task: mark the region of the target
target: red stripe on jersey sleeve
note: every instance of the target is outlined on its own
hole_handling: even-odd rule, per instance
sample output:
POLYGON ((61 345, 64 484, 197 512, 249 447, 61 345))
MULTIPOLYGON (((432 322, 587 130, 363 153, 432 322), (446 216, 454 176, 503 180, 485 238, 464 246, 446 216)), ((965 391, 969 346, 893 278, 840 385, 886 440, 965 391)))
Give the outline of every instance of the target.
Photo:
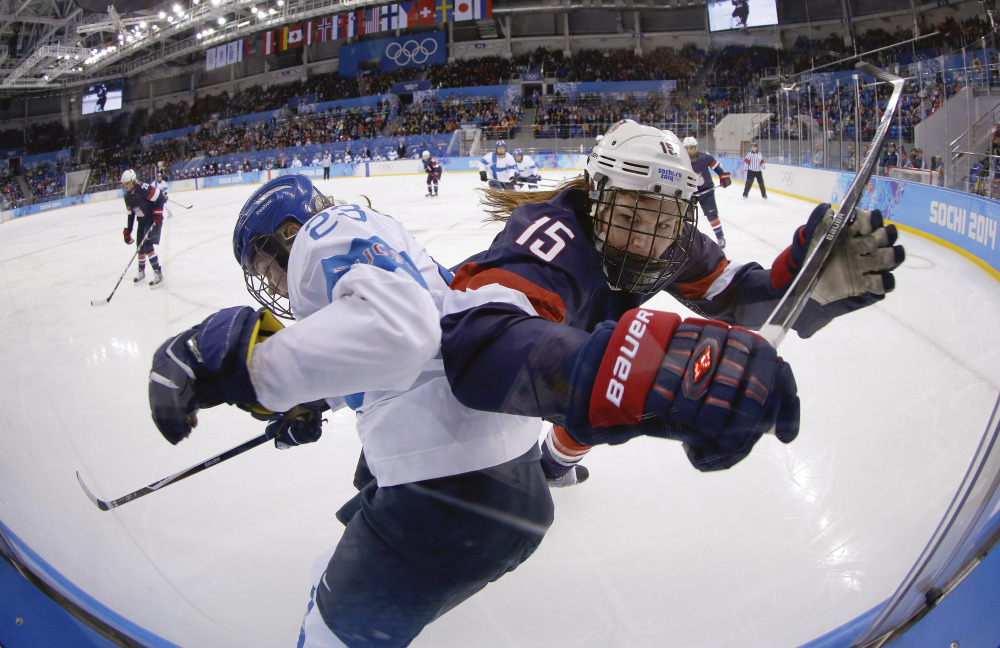
POLYGON ((702 299, 712 284, 723 272, 730 262, 727 258, 723 258, 712 272, 696 282, 677 284, 678 289, 684 298, 689 299, 702 299))
POLYGON ((510 271, 494 268, 481 269, 476 263, 468 263, 460 268, 449 286, 454 290, 469 290, 492 284, 501 285, 523 293, 529 300, 539 315, 553 322, 560 323, 565 320, 566 312, 565 304, 558 294, 544 289, 522 277, 510 271))

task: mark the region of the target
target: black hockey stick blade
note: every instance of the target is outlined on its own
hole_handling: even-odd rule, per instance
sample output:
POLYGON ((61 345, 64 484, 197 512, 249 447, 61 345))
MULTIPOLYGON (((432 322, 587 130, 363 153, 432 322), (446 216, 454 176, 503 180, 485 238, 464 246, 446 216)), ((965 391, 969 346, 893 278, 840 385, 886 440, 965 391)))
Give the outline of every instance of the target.
POLYGON ((171 204, 172 203, 182 208, 190 210, 192 207, 192 205, 185 205, 181 203, 171 200, 171 204))
POLYGON ((269 437, 265 434, 248 440, 237 446, 210 458, 205 461, 169 476, 123 496, 112 500, 103 500, 95 496, 83 480, 79 472, 76 473, 79 484, 86 495, 101 511, 107 511, 154 492, 209 468, 258 446, 268 441, 269 437))
POLYGON ((108 297, 103 300, 91 300, 91 306, 102 306, 109 303, 117 290, 132 264, 138 254, 139 250, 145 242, 152 230, 150 227, 143 239, 136 248, 136 251, 131 258, 120 276, 118 281, 108 297))
POLYGON ((777 305, 759 332, 776 347, 792 327, 806 305, 830 254, 856 207, 878 163, 880 149, 884 143, 894 115, 899 103, 904 83, 903 79, 865 62, 859 62, 855 66, 860 72, 892 85, 892 93, 887 103, 871 144, 869 153, 847 191, 827 231, 823 233, 818 231, 813 235, 823 237, 820 243, 805 260, 802 267, 777 305))

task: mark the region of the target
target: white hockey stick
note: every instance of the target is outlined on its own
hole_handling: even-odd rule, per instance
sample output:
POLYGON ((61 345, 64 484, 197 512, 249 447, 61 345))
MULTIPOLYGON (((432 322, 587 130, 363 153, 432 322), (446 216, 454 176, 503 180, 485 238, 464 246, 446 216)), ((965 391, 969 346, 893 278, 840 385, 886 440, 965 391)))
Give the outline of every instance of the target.
POLYGON ((784 295, 759 331, 776 348, 791 328, 806 305, 817 283, 826 261, 855 209, 877 165, 880 150, 884 142, 900 100, 905 80, 865 62, 858 62, 855 67, 863 73, 892 85, 892 93, 888 101, 872 142, 869 153, 847 191, 827 231, 814 233, 813 237, 822 236, 820 243, 806 259, 784 295))
POLYGON ((129 268, 152 231, 154 226, 151 226, 147 231, 143 239, 136 247, 136 251, 130 259, 114 288, 106 299, 102 300, 91 300, 91 306, 102 306, 108 304, 117 290, 129 268))

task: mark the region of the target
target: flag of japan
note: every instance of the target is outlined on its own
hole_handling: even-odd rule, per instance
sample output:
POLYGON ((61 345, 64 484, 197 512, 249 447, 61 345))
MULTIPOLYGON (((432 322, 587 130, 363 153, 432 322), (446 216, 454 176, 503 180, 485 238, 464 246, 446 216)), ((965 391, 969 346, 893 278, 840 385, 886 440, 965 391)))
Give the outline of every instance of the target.
POLYGON ((456 0, 454 7, 454 21, 460 21, 470 20, 474 19, 472 0, 456 0))

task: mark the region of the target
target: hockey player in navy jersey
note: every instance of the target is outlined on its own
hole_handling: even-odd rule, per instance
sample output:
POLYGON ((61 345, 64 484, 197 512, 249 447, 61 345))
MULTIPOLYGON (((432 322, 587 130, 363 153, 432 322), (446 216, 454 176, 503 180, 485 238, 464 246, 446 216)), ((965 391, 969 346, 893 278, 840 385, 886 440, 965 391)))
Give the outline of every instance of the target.
POLYGON ((519 291, 496 285, 477 291, 450 291, 451 273, 438 265, 397 221, 361 204, 334 205, 303 175, 286 175, 266 183, 244 204, 234 230, 234 252, 243 270, 249 292, 264 308, 257 312, 247 306, 225 309, 165 342, 154 355, 148 394, 155 424, 173 445, 189 435, 199 409, 233 403, 269 421, 267 431, 279 448, 315 441, 320 437, 323 410, 352 407, 364 449, 353 480, 360 492, 336 513, 346 527, 337 548, 319 559, 313 574, 314 586, 298 645, 302 648, 405 646, 429 623, 530 557, 554 518, 551 496, 539 462, 540 420, 468 409, 456 401, 440 366, 441 315, 489 304, 510 304, 522 313, 535 310, 519 291), (297 320, 284 329, 274 315, 297 320))
POLYGON ((442 172, 442 168, 439 162, 433 157, 429 151, 424 150, 421 155, 422 164, 424 170, 427 174, 427 197, 436 197, 438 194, 438 187, 442 172))
POLYGON ((514 178, 517 168, 517 164, 513 156, 507 153, 505 140, 497 140, 494 151, 486 154, 479 160, 480 180, 488 183, 490 187, 500 189, 511 190, 515 189, 514 178))
POLYGON ((127 245, 131 245, 135 239, 138 243, 138 274, 133 278, 134 285, 140 285, 145 278, 145 267, 147 260, 153 271, 153 277, 149 283, 150 287, 156 288, 163 284, 162 271, 154 245, 159 244, 163 215, 163 209, 166 199, 157 186, 139 182, 135 170, 127 169, 122 173, 121 180, 124 193, 123 197, 128 211, 127 226, 123 231, 124 240, 127 245), (134 227, 138 228, 133 240, 133 231, 134 227))
POLYGON ((684 138, 683 145, 691 161, 692 170, 699 176, 698 183, 698 188, 694 196, 694 203, 700 206, 715 234, 720 248, 725 248, 725 240, 714 193, 715 187, 710 171, 714 171, 719 177, 721 188, 726 188, 732 184, 730 174, 723 169, 721 165, 714 157, 707 153, 698 151, 698 141, 691 136, 684 138))
MULTIPOLYGON (((773 427, 779 440, 788 443, 799 433, 798 398, 793 372, 767 341, 747 329, 760 328, 801 267, 821 222, 831 222, 834 214, 827 204, 819 205, 769 268, 729 260, 719 246, 697 229, 697 209, 693 199, 699 183, 678 137, 625 119, 613 126, 590 152, 583 175, 564 182, 558 190, 537 192, 485 191, 484 208, 505 225, 488 250, 470 257, 456 272, 452 289, 477 289, 496 284, 518 288, 533 303, 535 314, 507 304, 490 304, 444 315, 442 349, 445 370, 458 399, 471 408, 544 418, 555 426, 543 443, 543 467, 548 478, 569 485, 579 480, 578 462, 593 444, 623 442, 642 434, 681 440, 691 464, 703 471, 729 468, 747 456, 764 433, 773 427), (663 290, 706 319, 688 318, 648 308, 643 303, 663 290)), ((880 212, 859 210, 833 253, 795 327, 800 336, 809 337, 836 317, 879 301, 895 286, 891 272, 905 258, 893 225, 883 226, 880 212)))

